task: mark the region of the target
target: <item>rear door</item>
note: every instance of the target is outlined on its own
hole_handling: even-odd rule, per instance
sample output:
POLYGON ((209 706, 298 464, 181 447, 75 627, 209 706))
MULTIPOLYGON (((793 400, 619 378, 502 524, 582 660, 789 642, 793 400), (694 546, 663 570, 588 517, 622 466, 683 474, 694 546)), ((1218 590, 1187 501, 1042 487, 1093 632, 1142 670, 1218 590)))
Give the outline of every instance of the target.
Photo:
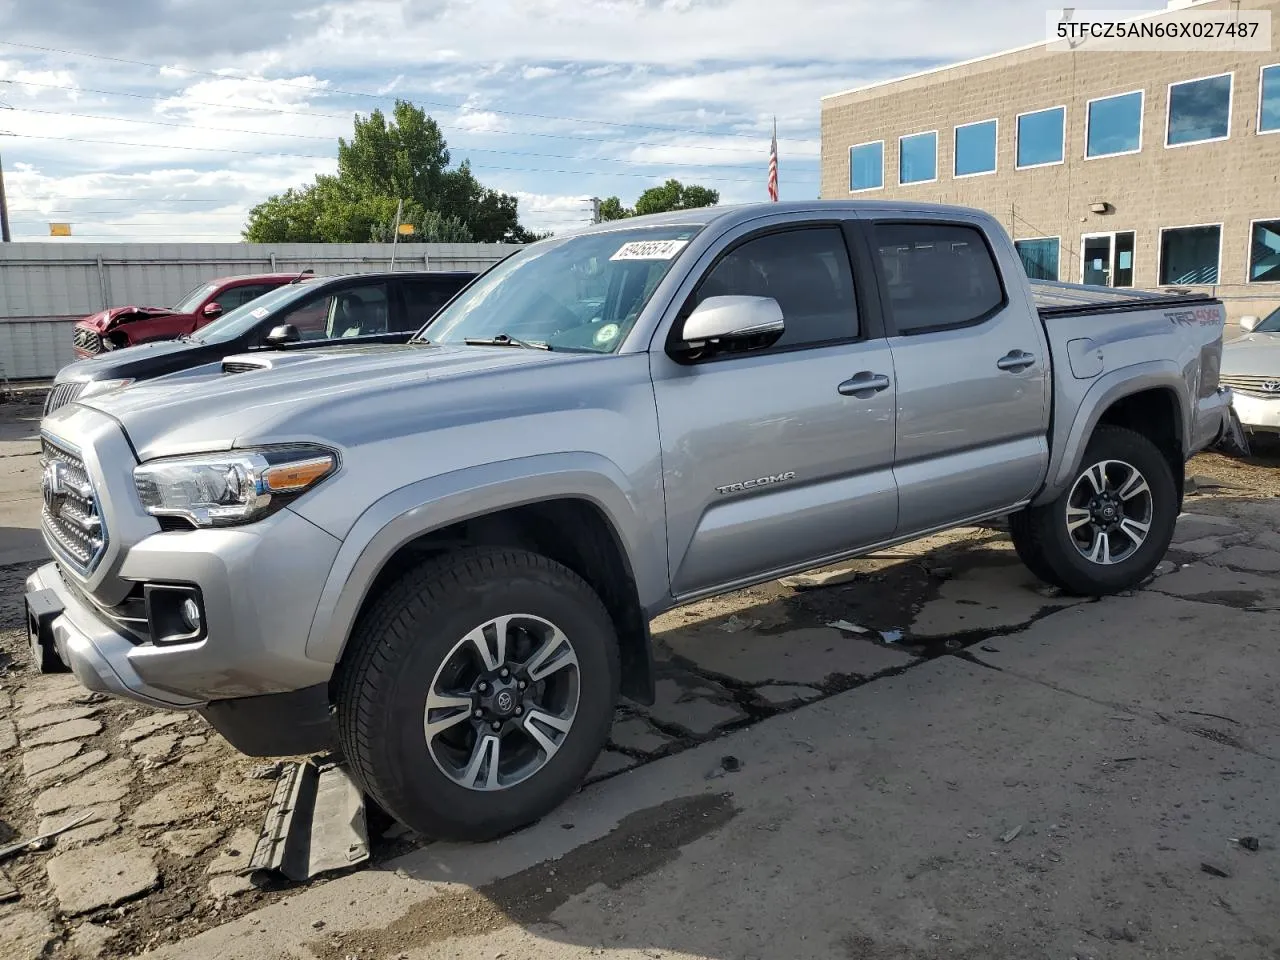
POLYGON ((677 339, 688 313, 707 296, 752 295, 773 297, 782 307, 786 329, 780 340, 764 349, 711 354, 695 361, 678 359, 657 342, 650 358, 659 422, 673 593, 680 598, 707 592, 844 553, 892 535, 898 506, 892 472, 894 433, 894 379, 891 354, 881 334, 872 283, 855 283, 845 229, 839 220, 817 225, 807 220, 760 230, 741 226, 715 256, 699 264, 685 289, 666 342, 677 339))
POLYGON ((909 217, 868 220, 864 226, 878 272, 897 383, 896 449, 894 469, 899 501, 898 534, 903 535, 992 513, 1027 500, 1042 481, 1048 460, 1050 365, 1042 328, 1024 286, 1016 253, 993 246, 977 221, 909 217))

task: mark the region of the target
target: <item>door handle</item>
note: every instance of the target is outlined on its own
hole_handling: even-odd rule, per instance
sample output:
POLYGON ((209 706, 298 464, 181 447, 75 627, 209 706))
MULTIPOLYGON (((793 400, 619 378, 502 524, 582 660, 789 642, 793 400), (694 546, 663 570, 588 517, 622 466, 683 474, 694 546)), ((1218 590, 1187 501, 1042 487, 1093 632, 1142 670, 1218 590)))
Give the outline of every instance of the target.
POLYGON ((1019 372, 1032 366, 1035 362, 1035 356, 1024 351, 1015 349, 997 361, 997 367, 1003 371, 1019 372))
POLYGON ((888 376, 867 371, 862 371, 838 385, 838 392, 843 395, 867 398, 890 387, 890 380, 888 376))

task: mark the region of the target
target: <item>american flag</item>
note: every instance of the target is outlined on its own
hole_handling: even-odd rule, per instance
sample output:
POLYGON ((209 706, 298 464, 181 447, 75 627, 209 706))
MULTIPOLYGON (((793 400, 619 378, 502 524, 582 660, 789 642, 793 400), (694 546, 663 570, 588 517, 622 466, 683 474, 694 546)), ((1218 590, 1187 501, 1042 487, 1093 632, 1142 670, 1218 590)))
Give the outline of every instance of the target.
POLYGON ((768 191, 770 199, 775 202, 778 200, 778 157, 776 133, 776 120, 775 118, 770 154, 768 174, 768 191))

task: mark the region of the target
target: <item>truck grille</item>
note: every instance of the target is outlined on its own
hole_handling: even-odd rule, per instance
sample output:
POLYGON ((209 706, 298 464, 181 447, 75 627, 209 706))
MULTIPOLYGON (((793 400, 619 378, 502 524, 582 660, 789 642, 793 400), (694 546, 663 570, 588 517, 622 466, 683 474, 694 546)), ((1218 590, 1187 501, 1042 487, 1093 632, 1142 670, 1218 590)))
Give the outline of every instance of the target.
POLYGON ((73 335, 74 346, 79 350, 91 355, 95 355, 101 352, 103 343, 101 336, 97 331, 81 326, 75 326, 73 335))
POLYGON ((98 499, 81 458, 76 451, 45 436, 42 440, 43 459, 42 492, 42 525, 60 557, 82 575, 90 574, 99 563, 107 546, 107 531, 99 508, 98 499))
POLYGON ((82 381, 74 381, 55 385, 47 396, 43 414, 47 415, 75 400, 83 390, 86 384, 82 381))
POLYGON ((1280 400, 1280 373, 1275 376, 1235 376, 1223 375, 1218 379, 1221 385, 1230 387, 1233 391, 1251 397, 1280 400))

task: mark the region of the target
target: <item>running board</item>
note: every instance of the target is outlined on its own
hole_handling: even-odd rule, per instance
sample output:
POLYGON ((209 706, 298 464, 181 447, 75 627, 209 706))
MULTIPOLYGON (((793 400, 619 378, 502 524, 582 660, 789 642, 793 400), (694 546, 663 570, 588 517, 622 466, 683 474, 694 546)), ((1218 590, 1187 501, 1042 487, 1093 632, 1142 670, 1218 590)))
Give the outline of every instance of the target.
POLYGON ((304 882, 322 874, 345 869, 367 861, 370 855, 364 795, 343 766, 335 762, 309 761, 286 763, 279 779, 258 841, 243 873, 262 871, 277 873, 295 882, 304 882))

